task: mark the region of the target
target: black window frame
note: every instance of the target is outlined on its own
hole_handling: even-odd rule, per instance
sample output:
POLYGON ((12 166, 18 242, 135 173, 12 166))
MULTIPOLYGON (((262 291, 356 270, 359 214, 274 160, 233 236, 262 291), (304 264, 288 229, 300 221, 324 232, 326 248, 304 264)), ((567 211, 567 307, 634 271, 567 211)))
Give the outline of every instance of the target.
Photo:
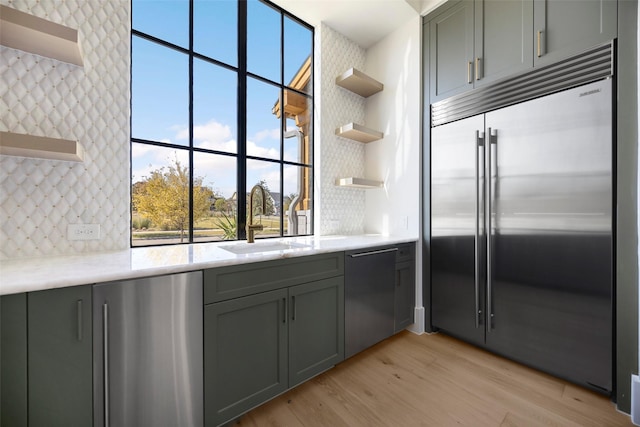
MULTIPOLYGON (((194 51, 194 0, 189 0, 189 43, 188 49, 135 29, 133 25, 133 0, 132 1, 130 44, 130 95, 133 91, 133 38, 135 37, 155 43, 160 46, 188 55, 189 77, 189 142, 188 146, 139 138, 135 138, 130 134, 130 152, 134 143, 163 147, 188 152, 189 164, 189 223, 188 238, 183 242, 134 245, 132 229, 133 194, 130 195, 130 247, 166 246, 199 243, 214 243, 218 241, 194 241, 193 194, 194 170, 194 152, 235 157, 237 166, 236 186, 237 204, 237 241, 246 239, 247 206, 242 195, 247 194, 247 159, 278 164, 280 173, 279 204, 280 227, 278 236, 255 236, 261 239, 308 236, 314 235, 314 187, 315 177, 314 154, 314 99, 315 77, 314 65, 315 51, 315 32, 314 27, 267 0, 237 0, 238 14, 237 66, 231 65, 194 51), (285 90, 302 95, 308 100, 309 112, 309 141, 308 145, 310 163, 302 163, 284 160, 284 133, 286 129, 286 114, 282 113, 280 119, 280 159, 274 159, 248 155, 246 150, 247 140, 247 77, 278 87, 280 93, 279 102, 283 103, 285 90), (237 152, 233 153, 218 151, 194 146, 194 110, 193 106, 194 92, 194 58, 219 66, 237 73, 238 80, 237 101, 237 152), (258 1, 280 13, 280 83, 247 71, 247 7, 248 1, 258 1), (304 167, 309 169, 310 217, 310 233, 291 236, 283 235, 285 218, 284 205, 284 166, 304 167), (284 79, 285 69, 285 17, 310 30, 311 39, 311 64, 310 91, 306 92, 289 87, 284 79)), ((131 155, 130 160, 130 189, 133 184, 133 160, 131 155)), ((133 122, 133 107, 131 98, 130 113, 130 130, 133 122)))

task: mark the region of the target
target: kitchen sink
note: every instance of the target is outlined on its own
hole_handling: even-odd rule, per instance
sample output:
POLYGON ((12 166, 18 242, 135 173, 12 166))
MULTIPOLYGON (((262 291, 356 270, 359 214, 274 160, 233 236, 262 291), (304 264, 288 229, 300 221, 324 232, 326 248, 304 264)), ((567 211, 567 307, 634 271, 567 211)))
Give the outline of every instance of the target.
POLYGON ((260 243, 246 244, 248 243, 220 246, 220 248, 238 255, 270 252, 309 248, 310 246, 305 244, 289 242, 258 242, 260 243))

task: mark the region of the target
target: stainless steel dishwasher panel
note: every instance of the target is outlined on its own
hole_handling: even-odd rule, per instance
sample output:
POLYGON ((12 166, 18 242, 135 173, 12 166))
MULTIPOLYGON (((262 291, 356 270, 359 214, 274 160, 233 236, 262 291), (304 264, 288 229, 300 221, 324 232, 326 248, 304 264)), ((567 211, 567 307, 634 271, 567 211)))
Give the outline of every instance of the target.
POLYGON ((345 257, 345 357, 350 357, 394 334, 394 301, 395 279, 395 261, 397 248, 386 248, 346 252, 345 257))
POLYGON ((203 320, 202 275, 201 271, 95 285, 93 293, 94 363, 94 427, 179 427, 203 427, 203 320))

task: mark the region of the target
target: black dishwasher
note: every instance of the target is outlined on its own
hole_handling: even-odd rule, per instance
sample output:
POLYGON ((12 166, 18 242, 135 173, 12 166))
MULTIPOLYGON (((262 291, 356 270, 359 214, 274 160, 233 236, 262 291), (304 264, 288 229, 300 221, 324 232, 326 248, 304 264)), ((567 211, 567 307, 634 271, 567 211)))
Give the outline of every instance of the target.
POLYGON ((345 252, 345 359, 393 335, 394 331, 394 298, 396 247, 383 248, 349 251, 345 252))

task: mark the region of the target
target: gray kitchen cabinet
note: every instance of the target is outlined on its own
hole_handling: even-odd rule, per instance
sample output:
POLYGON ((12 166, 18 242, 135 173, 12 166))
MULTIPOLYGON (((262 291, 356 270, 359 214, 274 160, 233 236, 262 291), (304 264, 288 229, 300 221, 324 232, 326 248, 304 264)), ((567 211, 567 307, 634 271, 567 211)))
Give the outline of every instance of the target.
POLYGON ((602 43, 607 42, 617 37, 617 0, 461 0, 448 2, 427 17, 424 30, 429 34, 429 90, 430 104, 535 67, 548 65, 602 43))
POLYGON ((474 87, 478 87, 483 85, 533 67, 533 53, 531 48, 533 40, 533 0, 475 0, 475 39, 473 65, 474 87))
POLYGON ((1 424, 8 426, 91 426, 93 417, 92 394, 92 363, 91 286, 80 286, 3 296, 1 300, 2 336, 1 357, 2 387, 1 424))
POLYGON ((531 50, 533 21, 533 0, 520 0, 506 2, 502 0, 464 0, 448 3, 429 20, 430 58, 430 97, 432 103, 480 86, 533 66, 533 54, 531 50))
POLYGON ((289 387, 292 387, 328 369, 344 359, 344 280, 343 275, 329 279, 298 285, 289 289, 290 314, 289 329, 289 387))
POLYGON ((344 275, 343 252, 270 261, 212 269, 204 271, 204 382, 205 426, 216 426, 226 423, 273 397, 330 368, 344 359, 344 275))
POLYGON ((64 288, 28 293, 28 370, 29 374, 28 387, 29 426, 74 426, 83 427, 92 425, 93 415, 92 389, 92 290, 90 285, 64 288))
POLYGON ((394 332, 397 333, 414 323, 415 301, 415 243, 399 245, 395 267, 396 277, 394 297, 394 332))
POLYGON ((204 306, 204 384, 205 426, 217 426, 234 418, 288 389, 287 368, 288 359, 287 344, 287 288, 215 303, 204 306))
POLYGON ((28 392, 27 383, 28 379, 27 360, 27 293, 14 294, 0 297, 0 426, 24 427, 28 426, 28 392))
POLYGON ((617 37, 617 0, 576 0, 572 1, 560 0, 534 0, 535 57, 534 62, 535 66, 546 65, 582 51, 599 44, 607 42, 617 37))
POLYGON ((474 2, 469 0, 447 3, 444 10, 431 18, 428 24, 430 57, 429 66, 430 98, 432 103, 473 88, 472 68, 474 55, 474 2))

